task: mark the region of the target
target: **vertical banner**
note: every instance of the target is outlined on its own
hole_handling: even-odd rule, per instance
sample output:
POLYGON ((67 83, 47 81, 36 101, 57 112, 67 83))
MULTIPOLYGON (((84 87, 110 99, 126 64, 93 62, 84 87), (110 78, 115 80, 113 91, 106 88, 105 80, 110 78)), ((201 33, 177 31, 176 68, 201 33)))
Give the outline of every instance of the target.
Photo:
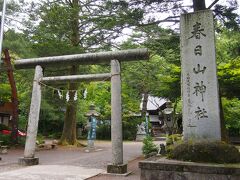
POLYGON ((215 46, 215 39, 212 10, 205 10, 181 15, 181 55, 182 77, 182 89, 183 111, 183 128, 184 140, 189 140, 193 139, 198 140, 221 140, 220 115, 219 103, 218 86, 216 67, 215 46))

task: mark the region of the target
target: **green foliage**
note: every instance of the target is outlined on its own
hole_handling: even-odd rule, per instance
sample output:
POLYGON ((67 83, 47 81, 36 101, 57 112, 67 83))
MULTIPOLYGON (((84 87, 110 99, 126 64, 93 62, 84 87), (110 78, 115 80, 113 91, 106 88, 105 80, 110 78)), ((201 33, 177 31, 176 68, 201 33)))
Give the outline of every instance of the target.
POLYGON ((111 128, 110 124, 106 123, 104 123, 102 124, 97 126, 97 131, 96 129, 97 136, 96 134, 97 139, 106 140, 110 140, 111 138, 111 128))
POLYGON ((222 29, 222 32, 216 35, 216 48, 217 62, 220 63, 228 63, 237 58, 240 54, 240 42, 237 40, 240 39, 240 35, 239 31, 230 31, 227 29, 222 29))
POLYGON ((173 134, 169 136, 167 136, 166 143, 167 147, 169 145, 177 144, 176 143, 182 142, 182 135, 180 134, 173 134))
POLYGON ((9 135, 5 135, 0 133, 0 141, 3 141, 2 145, 10 145, 11 143, 11 136, 9 135))
POLYGON ((236 97, 240 98, 240 92, 239 94, 240 84, 240 56, 235 59, 232 60, 227 63, 222 64, 218 66, 218 75, 220 87, 220 90, 223 96, 233 98, 231 97, 236 97))
POLYGON ((240 134, 240 100, 236 98, 231 99, 223 98, 222 97, 222 102, 223 106, 224 116, 226 127, 228 129, 230 137, 231 136, 239 136, 240 134))
POLYGON ((155 89, 155 94, 159 95, 162 97, 166 97, 172 101, 173 102, 180 97, 181 91, 180 93, 181 87, 180 79, 181 75, 181 72, 180 67, 173 64, 169 64, 167 69, 164 70, 166 71, 161 73, 163 74, 159 74, 160 83, 161 85, 160 87, 155 89))
POLYGON ((65 100, 59 98, 56 91, 52 91, 52 89, 44 88, 43 87, 42 95, 42 99, 40 112, 39 129, 39 133, 44 134, 42 135, 47 136, 51 134, 55 136, 61 132, 63 127, 64 113, 65 100))
POLYGON ((11 89, 9 84, 1 83, 0 81, 0 93, 1 91, 0 96, 0 102, 9 102, 11 99, 11 89))
MULTIPOLYGON (((136 138, 137 129, 137 125, 141 123, 143 120, 142 118, 132 117, 124 117, 123 120, 123 140, 135 140, 136 138)), ((108 123, 104 121, 103 120, 103 124, 97 126, 97 139, 111 140, 111 125, 108 123)))
POLYGON ((9 130, 9 127, 3 124, 0 124, 0 131, 5 130, 9 130))
MULTIPOLYGON (((18 96, 19 108, 19 128, 25 130, 28 116, 28 112, 30 104, 31 91, 32 85, 33 75, 33 71, 29 70, 27 71, 14 71, 14 78, 16 83, 18 96)), ((12 62, 13 66, 14 64, 15 59, 19 59, 19 57, 24 58, 34 57, 35 56, 32 50, 32 45, 27 38, 23 33, 18 33, 12 30, 9 30, 5 32, 5 33, 3 45, 4 47, 2 48, 6 48, 10 49, 10 55, 12 62)), ((11 100, 11 91, 7 76, 7 73, 2 73, 1 71, 0 82, 0 101, 3 100, 1 101, 7 102, 11 100)))
MULTIPOLYGON (((230 0, 232 1, 227 1, 228 4, 226 5, 222 5, 219 3, 214 6, 215 10, 214 8, 215 17, 221 24, 223 26, 231 30, 233 30, 238 31, 239 29, 240 20, 239 17, 239 13, 236 13, 236 11, 239 7, 238 1, 234 0, 230 0)), ((218 28, 217 30, 219 30, 218 28)))
MULTIPOLYGON (((6 135, 0 133, 0 141, 3 141, 2 145, 8 146, 12 146, 13 145, 12 142, 11 136, 10 134, 6 135)), ((17 145, 23 147, 25 144, 26 137, 24 137, 18 136, 18 143, 17 145)), ((7 129, 9 129, 2 126, 0 127, 6 130, 7 129)), ((17 144, 13 144, 15 145, 17 144)))
POLYGON ((123 139, 126 140, 135 140, 136 138, 137 129, 137 125, 144 121, 142 118, 136 117, 124 117, 123 120, 123 139))
POLYGON ((26 129, 28 118, 28 116, 31 99, 32 86, 33 76, 33 71, 29 70, 27 71, 16 71, 18 72, 14 74, 14 77, 16 82, 18 95, 19 103, 19 128, 23 130, 27 130, 26 129))
POLYGON ((25 147, 25 145, 26 137, 18 137, 18 145, 22 146, 20 147, 25 147))
POLYGON ((227 144, 223 142, 184 142, 173 147, 173 149, 169 152, 168 157, 172 159, 182 160, 187 161, 199 162, 218 163, 239 163, 240 161, 240 153, 236 147, 232 145, 227 144))
MULTIPOLYGON (((106 81, 104 82, 92 82, 85 86, 86 87, 88 92, 87 97, 85 101, 88 102, 89 106, 92 102, 96 107, 96 108, 99 112, 101 116, 101 119, 109 119, 109 118, 111 115, 111 108, 110 104, 111 100, 110 85, 110 83, 106 81)), ((89 107, 90 106, 86 107, 89 108, 89 107)), ((88 112, 88 109, 87 110, 88 112)))
POLYGON ((171 153, 174 148, 174 146, 183 142, 182 139, 182 135, 180 134, 171 134, 173 135, 167 136, 166 141, 166 151, 169 155, 171 153))
POLYGON ((150 61, 144 62, 137 62, 133 64, 129 63, 125 63, 122 67, 123 71, 123 84, 127 85, 128 89, 134 89, 131 91, 139 96, 135 98, 141 100, 141 95, 147 93, 156 96, 169 98, 170 100, 174 101, 181 95, 180 88, 180 76, 181 72, 180 67, 180 51, 178 43, 171 43, 174 42, 179 42, 179 36, 171 30, 165 29, 160 28, 156 26, 150 26, 149 28, 145 27, 143 31, 139 33, 141 37, 150 34, 143 43, 137 44, 139 43, 134 41, 138 38, 133 37, 129 39, 129 40, 122 44, 122 49, 129 48, 137 48, 142 46, 149 48, 152 55, 150 58, 150 61), (161 36, 156 36, 157 32, 161 34, 161 36))
POLYGON ((33 52, 31 41, 30 43, 26 36, 26 35, 22 33, 18 33, 13 30, 9 29, 4 35, 3 48, 8 48, 10 51, 10 55, 13 59, 14 58, 13 54, 17 55, 18 57, 25 58, 35 57, 34 50, 33 52))
POLYGON ((150 153, 156 152, 155 153, 159 152, 158 151, 158 148, 156 144, 154 144, 153 139, 151 136, 146 136, 143 141, 142 153, 143 153, 146 158, 150 153))
POLYGON ((43 139, 45 139, 43 135, 42 134, 38 134, 37 137, 37 144, 41 144, 45 143, 45 140, 43 139))

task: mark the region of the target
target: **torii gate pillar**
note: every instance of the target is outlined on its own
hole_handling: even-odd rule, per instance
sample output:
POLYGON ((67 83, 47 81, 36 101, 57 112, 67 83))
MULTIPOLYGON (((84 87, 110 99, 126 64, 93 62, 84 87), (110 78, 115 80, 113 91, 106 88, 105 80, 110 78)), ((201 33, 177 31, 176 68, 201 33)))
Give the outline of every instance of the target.
POLYGON ((107 172, 110 173, 122 174, 127 173, 127 164, 123 164, 123 148, 122 127, 122 118, 121 97, 121 83, 120 68, 120 64, 118 60, 111 60, 111 131, 112 151, 112 164, 107 165, 107 172))
POLYGON ((36 137, 37 137, 38 125, 40 109, 41 99, 41 84, 40 86, 39 81, 43 76, 42 67, 38 65, 35 69, 35 72, 33 84, 32 97, 29 115, 27 133, 26 141, 25 145, 24 156, 25 157, 19 158, 19 164, 22 165, 35 165, 39 164, 39 158, 35 157, 36 137))

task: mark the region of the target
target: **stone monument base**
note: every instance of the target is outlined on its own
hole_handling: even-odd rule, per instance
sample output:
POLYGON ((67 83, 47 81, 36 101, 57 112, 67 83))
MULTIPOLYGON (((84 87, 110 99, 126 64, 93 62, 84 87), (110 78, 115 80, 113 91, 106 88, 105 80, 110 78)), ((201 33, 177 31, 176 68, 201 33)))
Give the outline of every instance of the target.
POLYGON ((127 173, 127 164, 123 164, 119 165, 108 164, 107 167, 107 173, 118 174, 123 174, 127 173))
POLYGON ((139 162, 139 167, 141 170, 141 180, 154 180, 152 179, 164 180, 168 179, 169 180, 176 180, 174 179, 183 180, 206 180, 211 179, 228 180, 230 179, 235 180, 240 179, 240 168, 239 164, 228 166, 225 164, 216 164, 198 163, 182 161, 173 160, 169 160, 165 158, 154 157, 148 159, 144 161, 139 162))
POLYGON ((87 145, 88 149, 95 149, 94 142, 94 140, 88 140, 88 141, 87 145))
POLYGON ((37 157, 29 158, 21 157, 20 159, 19 157, 18 164, 20 165, 27 166, 38 165, 39 163, 39 158, 37 157))
POLYGON ((136 139, 136 141, 143 141, 143 140, 146 136, 146 134, 137 134, 136 139))

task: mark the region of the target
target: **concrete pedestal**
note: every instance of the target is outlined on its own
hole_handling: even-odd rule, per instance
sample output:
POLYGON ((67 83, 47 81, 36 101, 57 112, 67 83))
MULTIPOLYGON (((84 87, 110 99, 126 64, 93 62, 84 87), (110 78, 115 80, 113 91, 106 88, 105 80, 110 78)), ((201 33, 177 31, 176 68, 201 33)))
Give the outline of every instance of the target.
POLYGON ((118 174, 123 174, 127 173, 127 164, 123 164, 119 165, 108 164, 107 169, 107 173, 118 174))
POLYGON ((94 140, 88 140, 88 143, 87 148, 90 149, 95 149, 94 142, 94 140))
POLYGON ((20 165, 27 166, 38 165, 39 163, 39 158, 37 157, 29 158, 21 157, 20 159, 19 157, 18 164, 20 165))

